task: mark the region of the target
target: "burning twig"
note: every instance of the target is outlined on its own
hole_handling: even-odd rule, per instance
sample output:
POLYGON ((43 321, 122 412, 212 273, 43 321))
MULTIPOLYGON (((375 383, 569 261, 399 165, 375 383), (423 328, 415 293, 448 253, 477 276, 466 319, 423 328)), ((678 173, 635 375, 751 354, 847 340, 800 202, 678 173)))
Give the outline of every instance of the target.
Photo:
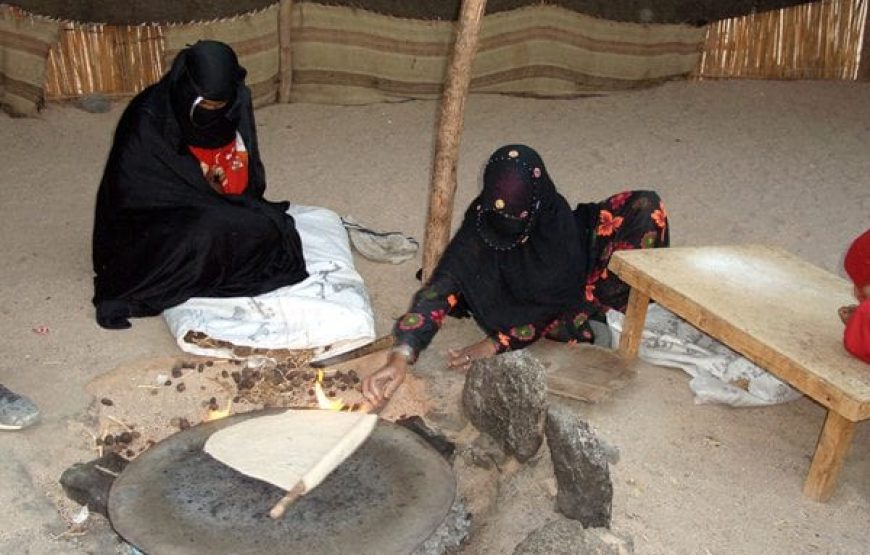
POLYGON ((232 399, 228 399, 226 410, 219 410, 209 409, 206 416, 204 420, 207 422, 224 418, 228 417, 232 412, 233 403, 232 399))

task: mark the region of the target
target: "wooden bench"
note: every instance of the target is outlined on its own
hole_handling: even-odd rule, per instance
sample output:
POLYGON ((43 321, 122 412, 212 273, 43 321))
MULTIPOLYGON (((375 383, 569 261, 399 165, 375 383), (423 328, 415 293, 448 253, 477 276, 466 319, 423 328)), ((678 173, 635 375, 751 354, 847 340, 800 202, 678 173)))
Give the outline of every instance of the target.
POLYGON ((805 495, 817 501, 826 501, 833 492, 857 422, 870 418, 870 366, 850 356, 843 348, 842 339, 844 327, 837 313, 838 307, 854 303, 851 284, 780 249, 758 245, 637 250, 615 252, 608 267, 632 287, 619 348, 623 358, 636 358, 649 300, 655 301, 775 375, 825 407, 828 411, 803 490, 805 495))

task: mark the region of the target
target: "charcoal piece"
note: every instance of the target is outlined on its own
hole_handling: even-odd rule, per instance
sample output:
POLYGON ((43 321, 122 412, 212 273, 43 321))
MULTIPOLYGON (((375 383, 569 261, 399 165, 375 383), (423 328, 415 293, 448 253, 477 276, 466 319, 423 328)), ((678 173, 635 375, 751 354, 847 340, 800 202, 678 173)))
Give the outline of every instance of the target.
POLYGON ((546 424, 546 434, 558 487, 556 501, 558 510, 569 518, 580 521, 584 527, 610 527, 613 491, 606 451, 601 446, 594 429, 570 411, 561 407, 551 407, 548 412, 546 424))
POLYGON ((537 452, 543 441, 547 407, 546 370, 538 360, 525 351, 514 351, 493 357, 474 361, 468 373, 463 392, 463 405, 472 424, 498 441, 506 452, 513 455, 521 462, 525 462, 537 452))
POLYGON ((77 463, 66 469, 61 475, 60 482, 65 493, 72 500, 81 505, 87 505, 89 510, 108 516, 107 507, 109 491, 116 476, 97 468, 102 468, 112 473, 119 474, 127 464, 127 460, 112 451, 102 457, 86 463, 77 463))
POLYGON ((112 406, 115 404, 114 403, 111 399, 107 398, 102 398, 100 402, 104 405, 107 406, 112 406))
POLYGON ((452 463, 454 458, 455 444, 447 439, 445 435, 429 427, 420 416, 414 415, 396 421, 396 423, 414 432, 425 440, 440 454, 449 462, 452 463))
POLYGON ((180 378, 182 375, 182 370, 180 366, 176 366, 172 368, 171 373, 172 377, 175 378, 180 378))

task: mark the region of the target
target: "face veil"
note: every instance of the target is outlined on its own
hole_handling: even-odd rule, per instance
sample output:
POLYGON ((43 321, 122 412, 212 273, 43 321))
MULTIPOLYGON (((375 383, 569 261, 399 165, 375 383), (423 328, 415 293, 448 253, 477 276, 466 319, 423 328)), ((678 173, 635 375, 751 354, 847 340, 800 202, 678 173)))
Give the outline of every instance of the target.
POLYGON ((224 146, 234 139, 241 115, 243 96, 241 92, 247 71, 240 66, 236 55, 230 47, 217 41, 200 41, 185 49, 177 56, 169 73, 170 103, 181 130, 182 138, 185 144, 198 147, 213 148, 224 146), (202 106, 202 100, 225 102, 220 109, 209 110, 202 106))
POLYGON ((525 145, 512 144, 502 147, 493 153, 484 169, 483 190, 467 209, 462 226, 451 241, 435 272, 444 272, 459 281, 463 295, 476 320, 488 330, 504 330, 533 321, 541 321, 569 308, 582 297, 581 290, 586 268, 585 249, 572 211, 567 202, 557 191, 538 153, 525 145))

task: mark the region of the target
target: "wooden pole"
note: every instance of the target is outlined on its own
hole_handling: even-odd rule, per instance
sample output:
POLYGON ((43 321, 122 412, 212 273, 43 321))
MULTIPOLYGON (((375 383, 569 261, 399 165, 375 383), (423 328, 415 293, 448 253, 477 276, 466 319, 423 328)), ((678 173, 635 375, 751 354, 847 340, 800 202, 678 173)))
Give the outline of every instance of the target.
POLYGON ((427 223, 424 242, 423 263, 423 281, 427 281, 448 244, 456 187, 456 172, 460 138, 463 124, 464 108, 470 82, 473 62, 477 46, 479 30, 487 0, 462 0, 462 4, 454 47, 447 73, 440 108, 431 181, 427 223))
POLYGON ((282 103, 286 103, 290 102, 290 95, 292 80, 292 63, 291 32, 292 20, 293 0, 280 0, 278 12, 279 63, 279 79, 278 102, 282 103))
POLYGON ((864 31, 858 71, 857 76, 857 81, 870 81, 870 9, 865 17, 864 31))

